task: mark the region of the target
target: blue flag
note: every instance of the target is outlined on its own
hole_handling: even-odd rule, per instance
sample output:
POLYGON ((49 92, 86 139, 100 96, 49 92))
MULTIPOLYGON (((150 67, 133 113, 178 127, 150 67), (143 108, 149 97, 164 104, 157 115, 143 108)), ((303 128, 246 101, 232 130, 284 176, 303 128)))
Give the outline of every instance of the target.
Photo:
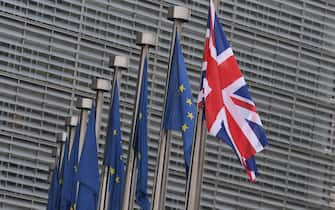
POLYGON ((99 190, 99 175, 98 158, 96 140, 95 117, 95 111, 94 106, 92 106, 89 118, 83 147, 80 159, 78 171, 77 176, 79 183, 79 189, 77 201, 76 210, 93 210, 97 209, 97 205, 99 190))
POLYGON ((172 60, 171 69, 168 87, 166 103, 164 117, 163 128, 171 130, 181 131, 182 133, 184 149, 184 155, 186 170, 186 177, 188 177, 188 171, 189 171, 192 148, 193 137, 195 122, 196 113, 196 109, 195 105, 193 101, 192 93, 187 74, 183 56, 178 37, 178 34, 176 34, 175 45, 172 60))
POLYGON ((124 168, 124 163, 122 159, 122 146, 120 124, 119 99, 118 87, 117 80, 114 87, 114 92, 110 111, 108 132, 107 135, 107 147, 105 155, 105 165, 109 166, 109 174, 110 178, 108 191, 109 189, 110 195, 109 210, 121 210, 122 206, 123 196, 123 191, 125 175, 124 168))
POLYGON ((52 178, 50 186, 48 195, 48 199, 47 210, 57 210, 56 204, 57 206, 57 200, 59 192, 58 174, 58 169, 56 165, 52 173, 52 178))
POLYGON ((147 69, 148 65, 147 63, 147 59, 145 59, 142 83, 140 96, 139 109, 135 128, 134 149, 135 153, 135 157, 137 157, 137 175, 136 194, 136 198, 135 202, 140 206, 142 210, 150 210, 150 203, 148 197, 147 191, 148 171, 148 164, 147 131, 147 69))
POLYGON ((76 197, 77 183, 75 178, 76 176, 78 165, 78 157, 79 141, 80 131, 80 127, 79 123, 76 127, 75 135, 74 138, 72 148, 70 152, 69 158, 65 165, 64 172, 64 177, 63 179, 64 181, 62 189, 62 194, 61 209, 63 210, 67 210, 71 209, 71 206, 74 210, 74 206, 76 197))
POLYGON ((64 204, 64 199, 63 201, 64 196, 63 194, 64 190, 63 189, 64 183, 65 171, 67 170, 66 168, 68 152, 69 144, 69 140, 67 139, 64 146, 63 157, 61 165, 61 168, 58 179, 59 181, 59 190, 57 202, 57 209, 63 209, 62 207, 64 204))

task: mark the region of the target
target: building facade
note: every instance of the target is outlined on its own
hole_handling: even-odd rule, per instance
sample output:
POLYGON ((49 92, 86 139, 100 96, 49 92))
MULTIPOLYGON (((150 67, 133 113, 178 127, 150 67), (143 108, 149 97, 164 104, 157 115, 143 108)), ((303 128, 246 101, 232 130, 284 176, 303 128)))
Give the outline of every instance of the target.
MULTIPOLYGON (((52 154, 56 146, 56 134, 65 130, 65 117, 79 112, 74 106, 78 97, 94 97, 94 91, 90 88, 92 80, 97 77, 112 79, 113 70, 108 67, 110 54, 125 55, 130 57, 130 68, 122 74, 120 96, 124 153, 127 154, 135 95, 140 49, 135 42, 137 31, 149 31, 157 33, 157 45, 150 50, 148 87, 149 139, 149 194, 152 189, 159 136, 172 24, 167 18, 168 6, 179 5, 191 8, 191 20, 183 25, 181 39, 188 73, 195 99, 198 92, 207 19, 208 1, 199 0, 0 0, 0 209, 45 209, 49 184, 50 166, 55 160, 52 154)), ((335 114, 335 2, 331 0, 219 0, 218 13, 262 119, 269 141, 269 147, 256 156, 261 175, 256 184, 249 183, 247 176, 229 147, 211 136, 207 139, 201 202, 201 209, 313 209, 317 210, 335 208, 335 114)), ((173 132, 166 201, 166 209, 184 209, 185 178, 181 137, 173 132)), ((102 134, 99 138, 98 147, 101 160, 104 143, 109 106, 109 93, 105 93, 102 134)))

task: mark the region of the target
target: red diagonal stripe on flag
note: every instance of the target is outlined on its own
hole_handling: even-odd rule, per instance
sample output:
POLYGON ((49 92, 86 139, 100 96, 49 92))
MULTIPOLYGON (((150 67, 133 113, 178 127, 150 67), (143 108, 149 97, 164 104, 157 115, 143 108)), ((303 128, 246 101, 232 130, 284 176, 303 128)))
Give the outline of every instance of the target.
POLYGON ((238 99, 234 97, 231 97, 231 98, 235 105, 240 106, 251 111, 256 112, 256 109, 255 105, 253 105, 244 101, 238 99))
POLYGON ((243 158, 247 159, 249 158, 256 153, 246 136, 244 134, 240 127, 235 121, 231 115, 229 111, 228 112, 226 108, 226 113, 228 125, 230 132, 232 136, 232 142, 233 140, 235 144, 238 149, 238 150, 243 158))

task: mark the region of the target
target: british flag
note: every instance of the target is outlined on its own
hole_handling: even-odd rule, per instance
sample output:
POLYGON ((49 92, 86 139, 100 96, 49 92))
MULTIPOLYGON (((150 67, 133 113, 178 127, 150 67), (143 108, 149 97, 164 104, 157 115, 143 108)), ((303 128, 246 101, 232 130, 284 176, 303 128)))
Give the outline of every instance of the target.
POLYGON ((211 0, 208 17, 202 74, 201 90, 199 94, 199 104, 204 106, 207 127, 210 135, 215 136, 223 140, 231 146, 246 170, 251 181, 254 182, 257 175, 257 169, 254 155, 258 152, 262 151, 267 143, 267 139, 261 121, 251 97, 249 93, 247 85, 240 70, 231 48, 216 13, 215 7, 212 0, 211 0))

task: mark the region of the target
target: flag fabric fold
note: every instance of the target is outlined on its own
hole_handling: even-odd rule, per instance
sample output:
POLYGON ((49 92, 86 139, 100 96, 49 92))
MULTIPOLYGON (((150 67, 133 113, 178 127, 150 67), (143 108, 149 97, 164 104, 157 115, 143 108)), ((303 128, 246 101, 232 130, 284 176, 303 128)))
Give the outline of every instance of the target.
POLYGON ((109 198, 109 210, 121 210, 122 207, 124 182, 125 178, 124 163, 122 159, 122 145, 120 123, 119 98, 119 94, 117 80, 115 83, 113 97, 111 105, 109 120, 109 124, 107 136, 107 147, 105 157, 105 165, 109 166, 109 184, 108 188, 110 197, 109 198))
POLYGON ((69 158, 65 165, 64 174, 64 181, 62 189, 62 196, 61 209, 64 210, 70 210, 74 209, 74 207, 76 196, 77 185, 76 178, 75 180, 78 167, 78 156, 79 144, 80 128, 80 124, 77 124, 75 131, 75 135, 73 140, 73 144, 70 153, 69 158))
POLYGON ((188 78, 183 56, 177 32, 175 40, 175 44, 173 53, 168 87, 164 117, 163 127, 164 129, 180 131, 182 133, 184 152, 184 158, 187 178, 189 169, 192 150, 192 146, 194 130, 196 114, 196 108, 193 99, 191 87, 188 78))
POLYGON ((96 140, 95 117, 95 111, 94 106, 92 106, 89 118, 83 147, 80 159, 77 177, 79 184, 78 198, 77 199, 76 210, 93 210, 97 209, 98 196, 99 192, 99 175, 98 158, 96 140))
POLYGON ((252 100, 247 86, 219 20, 216 14, 215 7, 212 0, 211 0, 208 17, 203 66, 202 71, 201 92, 200 90, 198 101, 200 105, 204 106, 207 127, 210 135, 215 136, 223 140, 231 146, 249 175, 251 181, 255 181, 255 178, 258 173, 254 156, 256 153, 262 151, 267 144, 267 139, 259 116, 256 111, 256 107, 252 100))
POLYGON ((147 58, 145 58, 143 73, 142 85, 141 87, 140 98, 138 114, 135 128, 134 149, 135 156, 137 157, 137 178, 136 189, 135 198, 136 196, 135 202, 140 206, 142 210, 150 210, 150 204, 147 192, 148 170, 148 157, 147 134, 147 71, 148 65, 147 58))

